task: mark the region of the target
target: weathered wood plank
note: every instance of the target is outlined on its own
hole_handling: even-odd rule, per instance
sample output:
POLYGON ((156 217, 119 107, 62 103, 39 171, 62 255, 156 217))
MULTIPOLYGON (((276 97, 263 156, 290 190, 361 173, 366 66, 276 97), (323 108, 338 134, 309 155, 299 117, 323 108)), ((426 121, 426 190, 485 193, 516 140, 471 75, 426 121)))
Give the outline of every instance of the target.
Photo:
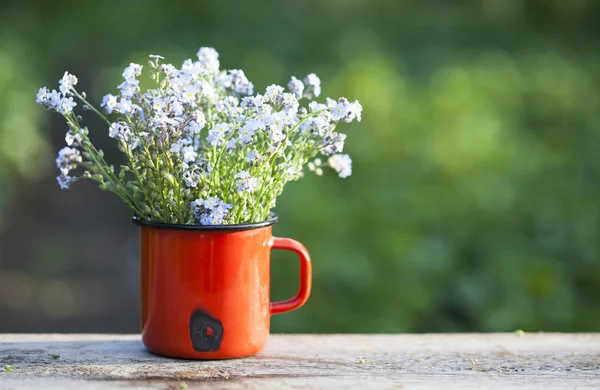
POLYGON ((190 389, 230 389, 363 388, 384 389, 407 388, 526 388, 530 389, 579 388, 600 388, 600 334, 524 334, 366 335, 272 335, 265 351, 255 357, 224 361, 187 361, 161 358, 147 353, 137 335, 0 335, 0 389, 86 389, 139 388, 178 389, 183 382, 190 389), (12 365, 12 372, 3 371, 4 365, 12 365), (61 355, 56 360, 50 354, 61 355))

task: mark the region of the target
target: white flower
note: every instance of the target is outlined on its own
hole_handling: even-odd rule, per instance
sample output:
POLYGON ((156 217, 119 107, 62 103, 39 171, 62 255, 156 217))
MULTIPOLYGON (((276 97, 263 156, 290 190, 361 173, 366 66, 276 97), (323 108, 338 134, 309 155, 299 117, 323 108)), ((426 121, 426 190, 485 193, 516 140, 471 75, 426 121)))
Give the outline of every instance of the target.
POLYGON ((206 124, 206 120, 205 116, 203 112, 198 110, 194 113, 195 117, 195 121, 202 129, 206 124))
POLYGON ((268 127, 268 136, 271 141, 273 144, 277 144, 281 142, 285 139, 285 135, 281 130, 279 127, 272 125, 268 127))
POLYGON ((160 55, 150 54, 149 57, 150 58, 158 60, 159 59, 164 59, 164 57, 160 55))
POLYGON ((197 154, 193 146, 187 146, 182 149, 182 157, 184 162, 189 163, 190 163, 196 160, 197 154))
POLYGON ((257 185, 257 179, 253 177, 246 171, 242 171, 235 175, 239 179, 237 182, 237 187, 238 191, 243 192, 253 192, 257 185))
POLYGON ((137 64, 133 63, 130 63, 130 65, 124 69, 123 73, 123 77, 125 80, 129 80, 134 79, 139 76, 141 75, 142 69, 142 65, 137 64))
POLYGON ((171 64, 163 64, 160 66, 160 70, 168 76, 170 76, 174 75, 177 71, 176 67, 171 64))
POLYGON ((292 76, 290 81, 287 86, 288 86, 288 90, 295 95, 297 99, 301 99, 303 97, 304 85, 301 81, 296 78, 296 77, 292 76))
POLYGON ((66 97, 61 100, 60 104, 57 108, 58 112, 64 115, 67 115, 72 112, 73 108, 78 104, 74 102, 72 97, 66 97))
POLYGON ((346 154, 337 154, 331 156, 328 161, 328 165, 334 169, 338 173, 339 177, 344 178, 349 177, 352 173, 352 161, 350 157, 346 154))
POLYGON ((59 88, 62 93, 67 96, 72 94, 71 89, 76 85, 78 81, 77 77, 67 72, 65 72, 61 80, 59 80, 60 88, 59 88))
POLYGON ((310 112, 312 112, 312 113, 323 110, 328 108, 327 105, 316 102, 318 101, 313 101, 308 105, 310 112))
POLYGON ((74 144, 80 144, 82 140, 82 138, 80 134, 74 134, 72 130, 68 130, 65 135, 65 141, 68 146, 72 146, 74 144))
POLYGON ((354 102, 349 104, 349 107, 347 111, 347 116, 344 120, 347 122, 352 122, 355 118, 359 123, 361 121, 362 113, 362 106, 358 101, 354 101, 354 102))
POLYGON ((117 97, 112 95, 113 94, 108 94, 103 97, 103 99, 101 105, 105 110, 108 114, 111 114, 118 104, 117 97))
POLYGON ((36 96, 36 102, 40 104, 44 104, 47 102, 48 98, 48 94, 49 92, 47 88, 43 87, 44 88, 40 88, 36 96))
POLYGON ((321 82, 319 78, 313 73, 307 75, 304 81, 304 97, 311 99, 314 95, 314 97, 318 97, 321 93, 321 82))
POLYGON ((199 62, 203 69, 209 72, 213 72, 218 71, 220 64, 218 59, 219 55, 217 51, 213 48, 207 47, 201 47, 198 52, 197 55, 199 62))

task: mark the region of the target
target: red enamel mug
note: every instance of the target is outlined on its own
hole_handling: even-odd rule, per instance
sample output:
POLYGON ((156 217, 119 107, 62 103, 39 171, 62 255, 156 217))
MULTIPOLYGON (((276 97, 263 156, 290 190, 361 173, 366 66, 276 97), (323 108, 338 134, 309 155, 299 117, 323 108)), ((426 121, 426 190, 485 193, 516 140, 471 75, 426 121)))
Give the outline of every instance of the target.
POLYGON ((141 284, 142 340, 149 351, 162 356, 192 359, 221 359, 242 357, 252 355, 263 349, 268 339, 271 315, 283 313, 296 309, 303 305, 309 297, 312 277, 310 257, 305 247, 297 241, 287 238, 272 237, 272 226, 277 222, 277 218, 263 222, 250 224, 211 226, 153 223, 134 218, 133 222, 141 226, 141 284), (300 287, 296 296, 284 302, 270 302, 270 255, 272 248, 296 252, 300 260, 300 287))

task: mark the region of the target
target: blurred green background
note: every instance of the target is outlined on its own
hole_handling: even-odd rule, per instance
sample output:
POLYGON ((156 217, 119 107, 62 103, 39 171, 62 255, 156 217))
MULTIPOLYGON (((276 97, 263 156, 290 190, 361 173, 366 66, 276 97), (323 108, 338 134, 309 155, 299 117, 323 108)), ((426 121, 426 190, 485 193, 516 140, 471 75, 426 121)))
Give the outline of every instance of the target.
MULTIPOLYGON (((34 103, 37 87, 55 85, 66 69, 79 77, 81 86, 97 104, 105 93, 114 92, 124 66, 133 61, 145 63, 147 53, 161 54, 176 65, 205 45, 218 49, 223 68, 242 68, 260 91, 272 83, 286 84, 290 77, 315 72, 322 78, 323 96, 356 98, 364 105, 363 123, 344 126, 349 135, 346 150, 354 160, 354 176, 341 181, 330 172, 291 183, 277 202, 281 221, 274 233, 303 241, 313 255, 314 281, 312 297, 302 310, 272 318, 273 332, 442 332, 465 331, 600 331, 600 2, 592 0, 492 0, 446 1, 389 0, 149 1, 0 1, 0 332, 139 332, 139 277, 137 230, 121 201, 85 181, 62 193, 55 182, 54 155, 64 142, 65 123, 34 103)), ((272 266, 272 298, 285 299, 296 293, 298 265, 293 255, 275 253, 272 266)), ((113 161, 121 158, 101 122, 86 115, 94 139, 113 161)))

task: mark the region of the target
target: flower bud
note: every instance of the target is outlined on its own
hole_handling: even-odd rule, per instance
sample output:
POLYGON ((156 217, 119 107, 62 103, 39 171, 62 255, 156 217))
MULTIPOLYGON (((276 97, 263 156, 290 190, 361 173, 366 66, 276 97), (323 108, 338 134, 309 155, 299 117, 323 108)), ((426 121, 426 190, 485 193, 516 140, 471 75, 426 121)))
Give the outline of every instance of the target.
POLYGON ((175 179, 173 176, 173 175, 166 171, 162 171, 162 177, 171 184, 175 184, 175 179))

